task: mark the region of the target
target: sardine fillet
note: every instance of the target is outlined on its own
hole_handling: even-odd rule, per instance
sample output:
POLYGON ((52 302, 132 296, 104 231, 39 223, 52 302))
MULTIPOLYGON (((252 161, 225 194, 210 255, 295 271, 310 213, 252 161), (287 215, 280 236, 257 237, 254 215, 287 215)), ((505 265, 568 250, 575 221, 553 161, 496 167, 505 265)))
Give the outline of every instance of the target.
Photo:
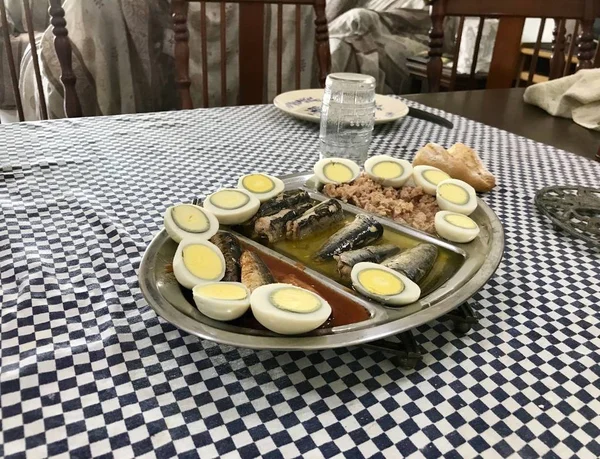
POLYGON ((377 246, 369 246, 359 249, 345 252, 334 256, 337 262, 338 272, 343 279, 350 279, 351 270, 355 264, 362 262, 366 262, 379 263, 389 257, 394 255, 401 250, 393 244, 384 244, 377 246))
POLYGON ((260 286, 270 284, 276 282, 268 267, 256 253, 248 251, 243 251, 241 258, 241 281, 251 292, 260 286))
POLYGON ((438 248, 434 245, 427 243, 422 243, 414 247, 384 261, 382 265, 405 275, 414 282, 418 283, 422 279, 426 276, 433 266, 437 258, 438 252, 438 248))
POLYGON ((341 204, 336 199, 331 199, 321 203, 305 212, 300 218, 287 223, 287 238, 293 240, 300 240, 312 234, 315 234, 343 220, 344 216, 341 204))

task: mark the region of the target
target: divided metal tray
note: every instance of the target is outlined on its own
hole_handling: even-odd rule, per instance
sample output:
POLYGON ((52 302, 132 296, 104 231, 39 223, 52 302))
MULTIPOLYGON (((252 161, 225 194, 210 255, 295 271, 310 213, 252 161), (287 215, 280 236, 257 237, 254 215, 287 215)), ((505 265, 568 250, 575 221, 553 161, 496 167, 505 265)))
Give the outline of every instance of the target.
MULTIPOLYGON (((164 229, 151 242, 144 255, 139 272, 139 281, 142 292, 149 304, 162 318, 183 330, 199 337, 223 344, 254 349, 287 350, 315 350, 364 344, 407 331, 450 312, 458 307, 477 292, 493 274, 501 260, 504 248, 504 236, 502 226, 495 213, 479 198, 477 210, 470 216, 480 225, 480 235, 470 244, 452 244, 415 229, 395 223, 389 219, 377 217, 386 229, 419 242, 427 242, 437 245, 440 250, 460 259, 456 271, 433 290, 425 293, 419 301, 409 306, 398 308, 388 308, 359 296, 351 290, 311 269, 303 267, 305 273, 330 289, 364 306, 372 314, 369 319, 361 322, 320 330, 310 335, 294 336, 284 336, 216 321, 204 316, 186 297, 169 268, 177 246, 169 237, 164 229)), ((287 189, 307 188, 314 200, 326 200, 325 196, 306 185, 312 174, 296 174, 282 178, 287 189)), ((271 249, 238 234, 243 244, 287 263, 298 266, 298 262, 287 258, 271 249)), ((360 209, 344 203, 343 208, 348 214, 365 213, 360 209)))

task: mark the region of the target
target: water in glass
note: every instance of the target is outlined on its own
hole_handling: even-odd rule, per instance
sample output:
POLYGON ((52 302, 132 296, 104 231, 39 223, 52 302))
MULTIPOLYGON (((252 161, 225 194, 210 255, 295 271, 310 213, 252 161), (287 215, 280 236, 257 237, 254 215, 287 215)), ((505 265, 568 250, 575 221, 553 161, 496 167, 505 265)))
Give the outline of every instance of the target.
POLYGON ((375 114, 375 79, 367 75, 348 73, 333 73, 328 76, 321 109, 320 142, 321 158, 328 157, 339 157, 351 159, 362 166, 367 158, 368 150, 371 140, 375 114))

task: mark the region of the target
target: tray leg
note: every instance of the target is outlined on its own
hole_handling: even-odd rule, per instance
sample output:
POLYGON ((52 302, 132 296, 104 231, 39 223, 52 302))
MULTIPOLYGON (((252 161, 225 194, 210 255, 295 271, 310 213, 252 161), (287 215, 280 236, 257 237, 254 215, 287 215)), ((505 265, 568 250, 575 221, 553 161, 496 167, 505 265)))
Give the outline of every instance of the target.
POLYGON ((465 334, 469 332, 474 324, 478 324, 478 320, 474 312, 471 307, 468 303, 464 303, 456 309, 450 313, 446 315, 446 318, 451 320, 453 323, 454 330, 459 333, 465 334))
POLYGON ((398 343, 385 340, 379 340, 368 343, 362 346, 364 347, 377 350, 382 352, 396 354, 393 358, 394 363, 400 367, 406 370, 414 369, 422 357, 419 347, 410 329, 395 336, 399 339, 398 343))

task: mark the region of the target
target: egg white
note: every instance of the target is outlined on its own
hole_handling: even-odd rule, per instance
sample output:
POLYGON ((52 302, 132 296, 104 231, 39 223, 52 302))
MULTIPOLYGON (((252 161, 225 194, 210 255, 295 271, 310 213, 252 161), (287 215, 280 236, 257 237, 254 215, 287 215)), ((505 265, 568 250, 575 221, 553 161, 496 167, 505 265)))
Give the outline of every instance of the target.
POLYGON ((430 182, 423 177, 423 173, 429 170, 433 170, 441 172, 449 176, 449 175, 437 168, 431 166, 419 165, 413 167, 413 179, 416 186, 422 187, 424 191, 428 194, 435 196, 436 194, 437 185, 430 182))
POLYGON ((463 214, 447 211, 441 211, 436 213, 434 222, 436 230, 439 236, 450 241, 458 243, 468 243, 475 239, 480 234, 480 229, 476 222, 473 221, 475 228, 466 228, 455 225, 446 220, 446 217, 450 215, 459 215, 462 217, 471 219, 463 214))
POLYGON ((195 286, 192 291, 195 304, 200 312, 209 317, 215 320, 224 321, 228 321, 236 319, 242 316, 250 308, 250 292, 242 283, 234 282, 214 282, 195 286), (212 284, 227 285, 234 285, 244 289, 246 295, 245 299, 233 300, 220 299, 205 295, 201 291, 201 287, 212 284))
POLYGON ((239 178, 238 183, 238 188, 246 191, 252 194, 258 198, 261 203, 266 201, 275 197, 284 191, 285 185, 282 180, 278 178, 264 173, 256 172, 257 173, 247 174, 239 178), (272 190, 262 193, 257 193, 250 190, 244 187, 243 179, 251 175, 261 175, 266 177, 271 180, 274 186, 272 190))
POLYGON ((164 216, 164 223, 165 229, 169 235, 174 241, 179 243, 182 239, 188 236, 199 237, 207 240, 216 234, 219 228, 219 222, 213 214, 207 210, 201 207, 190 204, 177 204, 166 209, 164 216), (172 216, 172 209, 179 205, 188 205, 197 209, 205 215, 209 223, 209 227, 204 233, 195 233, 189 232, 177 225, 172 216))
POLYGON ((250 298, 251 310, 256 319, 265 327, 273 332, 287 335, 300 334, 314 330, 323 324, 328 319, 331 314, 331 307, 325 300, 314 293, 289 284, 279 283, 257 287, 252 293, 250 298), (271 295, 281 288, 290 288, 302 290, 316 296, 321 302, 320 308, 315 311, 308 313, 297 313, 280 309, 272 304, 271 299, 271 295))
POLYGON ((421 297, 421 291, 418 285, 404 275, 379 264, 368 262, 360 262, 353 266, 351 273, 351 278, 353 286, 358 292, 367 297, 388 306, 400 306, 410 304, 415 302, 421 297), (371 292, 359 282, 359 276, 360 272, 368 269, 376 269, 388 272, 401 281, 404 285, 404 289, 401 293, 393 295, 379 295, 371 292))
POLYGON ((189 289, 193 289, 197 285, 209 282, 220 281, 223 277, 225 273, 225 260, 222 253, 217 246, 202 238, 194 237, 189 236, 183 239, 179 244, 173 259, 173 272, 178 282, 183 286, 189 289), (214 252, 217 256, 221 264, 221 271, 219 276, 214 279, 203 279, 196 276, 188 270, 183 259, 183 249, 189 245, 197 245, 195 244, 205 246, 214 252))
POLYGON ((314 174, 322 184, 327 184, 334 183, 332 184, 346 183, 350 182, 356 179, 360 174, 360 167, 354 162, 348 159, 344 158, 336 158, 332 157, 330 158, 324 158, 315 163, 314 168, 314 174), (345 180, 342 182, 335 181, 329 178, 325 175, 324 170, 325 166, 332 163, 339 163, 349 168, 352 174, 352 178, 348 180, 345 180))
POLYGON ((436 190, 436 198, 439 208, 443 210, 469 215, 474 212, 477 207, 477 199, 475 190, 472 186, 463 181, 455 179, 448 179, 439 183, 436 190), (468 201, 464 204, 458 204, 444 198, 440 193, 440 187, 445 184, 453 184, 459 186, 468 193, 468 201))
POLYGON ((412 176, 413 170, 411 163, 403 159, 399 159, 386 155, 377 155, 365 160, 364 169, 367 175, 377 182, 382 184, 384 186, 390 186, 396 188, 403 187, 411 176, 412 176), (400 176, 392 178, 385 178, 375 175, 373 168, 381 162, 392 162, 397 164, 404 170, 400 176))
POLYGON ((243 223, 254 216, 260 206, 260 201, 254 194, 250 193, 244 189, 221 189, 216 192, 206 197, 203 203, 203 207, 213 213, 220 223, 224 225, 234 225, 243 223), (224 190, 235 191, 245 194, 249 199, 247 203, 241 207, 236 209, 224 209, 215 205, 211 201, 211 197, 224 190))

